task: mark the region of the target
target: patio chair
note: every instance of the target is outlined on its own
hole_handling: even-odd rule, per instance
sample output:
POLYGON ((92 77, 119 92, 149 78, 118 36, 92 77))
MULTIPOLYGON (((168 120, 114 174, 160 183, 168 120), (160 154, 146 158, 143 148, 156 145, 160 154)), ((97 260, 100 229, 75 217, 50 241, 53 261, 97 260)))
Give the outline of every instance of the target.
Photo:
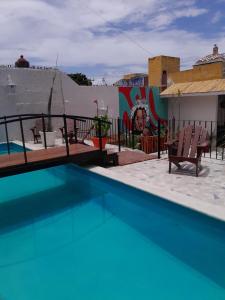
POLYGON ((41 119, 37 119, 35 122, 34 128, 33 126, 31 129, 29 130, 31 130, 33 135, 34 143, 38 143, 41 142, 41 137, 39 131, 42 131, 43 129, 42 125, 42 121, 41 119))
MULTIPOLYGON (((77 142, 77 133, 79 128, 78 127, 74 127, 74 120, 72 119, 67 119, 67 134, 69 142, 71 142, 75 137, 75 142, 77 142)), ((64 144, 65 140, 65 127, 64 126, 60 128, 59 128, 61 132, 62 136, 62 141, 64 144)))
POLYGON ((193 128, 193 126, 189 126, 182 129, 179 134, 179 140, 168 142, 166 144, 168 148, 169 168, 169 173, 171 173, 171 163, 175 164, 180 170, 181 168, 180 162, 188 162, 194 164, 196 167, 196 177, 197 177, 201 168, 201 159, 202 153, 208 151, 209 144, 207 140, 208 136, 206 129, 199 126, 193 128))

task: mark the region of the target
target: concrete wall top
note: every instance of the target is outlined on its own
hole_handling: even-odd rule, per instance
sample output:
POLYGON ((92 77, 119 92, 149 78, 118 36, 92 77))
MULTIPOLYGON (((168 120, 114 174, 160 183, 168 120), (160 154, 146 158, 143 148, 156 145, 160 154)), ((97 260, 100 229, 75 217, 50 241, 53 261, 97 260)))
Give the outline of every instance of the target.
POLYGON ((220 79, 224 77, 223 75, 223 71, 224 67, 223 68, 223 63, 219 62, 220 63, 214 63, 196 66, 192 69, 178 72, 170 73, 169 72, 168 79, 173 81, 174 83, 191 82, 196 81, 200 81, 216 79, 220 79))

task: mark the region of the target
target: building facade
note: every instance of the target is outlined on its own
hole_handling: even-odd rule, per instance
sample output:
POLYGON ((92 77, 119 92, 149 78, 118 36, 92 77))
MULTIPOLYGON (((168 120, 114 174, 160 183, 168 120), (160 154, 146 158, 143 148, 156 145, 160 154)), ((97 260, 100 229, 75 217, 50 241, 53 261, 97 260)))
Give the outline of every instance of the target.
POLYGON ((225 78, 225 54, 219 52, 218 46, 214 45, 212 54, 210 54, 200 59, 194 64, 192 69, 181 71, 180 68, 180 57, 160 56, 154 57, 149 59, 148 65, 149 81, 149 85, 153 85, 159 87, 161 91, 165 90, 169 86, 175 83, 182 83, 187 82, 202 81, 225 78))
POLYGON ((133 74, 128 74, 124 75, 124 77, 115 83, 114 82, 114 86, 125 87, 147 87, 148 85, 148 75, 144 73, 131 73, 133 74))

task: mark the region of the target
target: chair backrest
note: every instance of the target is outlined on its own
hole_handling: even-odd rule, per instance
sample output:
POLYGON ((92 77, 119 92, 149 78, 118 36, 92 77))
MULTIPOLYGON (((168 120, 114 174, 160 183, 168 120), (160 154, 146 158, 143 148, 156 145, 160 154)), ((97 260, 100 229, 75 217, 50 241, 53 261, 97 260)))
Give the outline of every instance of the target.
POLYGON ((184 128, 180 131, 179 138, 177 154, 177 156, 188 157, 194 158, 197 154, 197 146, 205 142, 207 138, 207 131, 206 129, 199 126, 194 127, 191 125, 184 128))
POLYGON ((67 130, 68 132, 73 131, 74 131, 74 120, 72 119, 67 119, 67 130))

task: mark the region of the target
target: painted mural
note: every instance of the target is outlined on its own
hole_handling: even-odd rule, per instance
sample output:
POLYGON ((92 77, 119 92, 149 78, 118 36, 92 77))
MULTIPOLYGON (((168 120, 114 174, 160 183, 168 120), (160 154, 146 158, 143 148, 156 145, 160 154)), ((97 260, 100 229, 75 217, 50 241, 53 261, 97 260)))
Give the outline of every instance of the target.
POLYGON ((159 90, 157 87, 119 87, 119 103, 120 117, 123 121, 123 125, 131 129, 132 125, 132 118, 134 121, 133 125, 136 133, 142 133, 145 128, 153 132, 157 129, 158 120, 161 120, 162 124, 166 125, 168 116, 168 104, 164 99, 160 99, 159 90))

